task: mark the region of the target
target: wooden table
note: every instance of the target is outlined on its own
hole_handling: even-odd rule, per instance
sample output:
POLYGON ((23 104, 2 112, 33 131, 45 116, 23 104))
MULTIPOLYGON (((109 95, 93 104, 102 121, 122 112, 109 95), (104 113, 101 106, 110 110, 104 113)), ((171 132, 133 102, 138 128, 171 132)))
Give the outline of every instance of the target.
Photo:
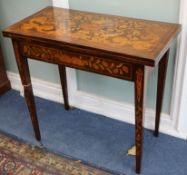
POLYGON ((65 67, 69 67, 97 73, 135 82, 135 102, 136 158, 136 172, 140 174, 141 166, 143 131, 142 121, 143 121, 145 81, 145 69, 147 65, 153 67, 159 64, 158 79, 158 85, 156 113, 155 136, 158 136, 159 125, 165 80, 170 46, 179 33, 181 29, 180 25, 160 22, 135 19, 123 17, 99 14, 65 9, 60 8, 48 7, 8 28, 3 31, 4 36, 12 38, 16 59, 24 90, 25 98, 27 103, 35 134, 37 140, 41 140, 39 127, 33 94, 27 58, 34 59, 51 63, 58 64, 60 75, 63 93, 65 109, 69 110, 68 93, 67 89, 66 72, 65 67))

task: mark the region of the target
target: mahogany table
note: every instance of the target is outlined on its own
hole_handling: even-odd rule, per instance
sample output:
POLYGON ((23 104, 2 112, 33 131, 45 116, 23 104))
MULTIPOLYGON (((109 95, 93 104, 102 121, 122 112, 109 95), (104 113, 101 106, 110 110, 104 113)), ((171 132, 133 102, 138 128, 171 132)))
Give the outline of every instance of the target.
POLYGON ((34 59, 51 63, 57 64, 59 69, 63 93, 65 109, 69 110, 68 93, 67 89, 66 72, 65 67, 69 67, 110 76, 125 80, 132 81, 135 83, 134 89, 135 93, 135 112, 136 170, 139 174, 141 170, 141 166, 143 131, 142 121, 143 121, 145 81, 146 80, 145 69, 147 66, 154 67, 159 63, 156 111, 155 136, 158 136, 160 116, 161 111, 165 80, 170 46, 179 33, 181 29, 180 25, 176 24, 167 23, 144 20, 86 12, 52 7, 47 7, 39 12, 9 27, 3 31, 4 36, 12 38, 17 64, 24 89, 25 96, 35 134, 37 140, 41 140, 33 93, 30 76, 27 58, 34 59))

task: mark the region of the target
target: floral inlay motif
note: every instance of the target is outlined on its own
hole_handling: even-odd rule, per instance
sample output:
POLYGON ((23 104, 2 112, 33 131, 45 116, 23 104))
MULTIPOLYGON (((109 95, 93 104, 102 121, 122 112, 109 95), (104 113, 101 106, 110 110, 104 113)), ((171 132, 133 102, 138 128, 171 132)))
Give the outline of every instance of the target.
POLYGON ((26 56, 34 58, 45 59, 49 60, 49 62, 56 62, 56 60, 59 64, 60 62, 66 65, 74 66, 77 68, 83 69, 87 69, 95 72, 102 73, 116 77, 118 77, 124 79, 131 79, 132 77, 132 69, 131 65, 127 63, 123 63, 119 61, 112 61, 101 58, 90 56, 74 54, 58 49, 42 46, 31 44, 23 44, 23 52, 26 56))
POLYGON ((142 144, 141 145, 142 139, 142 129, 143 113, 143 92, 144 84, 143 86, 144 82, 143 83, 144 79, 144 73, 142 69, 140 68, 138 69, 137 69, 135 73, 136 74, 135 78, 136 77, 135 81, 136 85, 136 99, 137 97, 136 103, 137 101, 136 108, 136 155, 140 155, 141 154, 142 144))
POLYGON ((71 40, 75 41, 76 40, 85 44, 89 46, 90 44, 97 46, 97 44, 101 45, 106 48, 108 47, 116 49, 124 49, 132 51, 145 51, 145 50, 150 52, 157 47, 158 43, 161 42, 163 36, 168 34, 169 28, 172 26, 164 24, 148 21, 133 19, 121 17, 114 17, 107 15, 102 15, 91 13, 86 13, 79 11, 67 10, 63 10, 59 8, 55 8, 55 11, 50 8, 45 10, 29 20, 26 21, 19 26, 20 30, 25 32, 29 32, 47 35, 53 37, 71 41, 71 40))

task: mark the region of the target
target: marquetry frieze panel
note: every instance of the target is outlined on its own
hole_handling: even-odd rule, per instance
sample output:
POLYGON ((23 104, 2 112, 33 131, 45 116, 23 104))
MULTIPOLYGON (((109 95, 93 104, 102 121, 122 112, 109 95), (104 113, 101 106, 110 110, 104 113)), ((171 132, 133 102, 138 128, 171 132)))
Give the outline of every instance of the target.
POLYGON ((25 43, 21 45, 21 49, 23 53, 24 56, 29 57, 35 59, 43 60, 47 61, 51 63, 57 63, 61 62, 63 64, 67 66, 84 70, 88 70, 94 72, 103 74, 123 79, 131 80, 132 78, 132 68, 131 64, 115 60, 111 60, 111 61, 107 59, 90 56, 83 55, 72 53, 59 49, 47 47, 35 44, 25 43))

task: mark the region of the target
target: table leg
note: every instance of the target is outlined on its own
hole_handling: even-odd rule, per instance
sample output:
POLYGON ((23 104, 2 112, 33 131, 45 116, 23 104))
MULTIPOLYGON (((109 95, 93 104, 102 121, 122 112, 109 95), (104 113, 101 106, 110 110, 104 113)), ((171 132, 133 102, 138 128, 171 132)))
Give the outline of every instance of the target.
POLYGON ((36 139, 39 141, 41 140, 40 129, 39 130, 39 125, 37 117, 36 109, 35 104, 32 87, 30 76, 30 75, 27 58, 23 57, 20 52, 18 42, 13 40, 13 44, 16 60, 17 64, 21 79, 24 90, 24 94, 28 108, 30 115, 30 119, 31 117, 32 124, 35 134, 36 139))
POLYGON ((135 128, 136 146, 136 173, 140 173, 141 171, 141 165, 142 153, 143 135, 143 119, 144 101, 144 79, 145 74, 144 70, 144 66, 137 66, 135 70, 135 106, 135 128))
POLYGON ((157 138, 158 137, 159 133, 160 116, 161 114, 163 99, 164 90, 166 77, 167 68, 169 53, 169 49, 164 55, 162 59, 160 60, 159 64, 157 86, 157 94, 156 109, 156 113, 155 126, 155 130, 154 134, 157 138))
POLYGON ((66 110, 69 110, 70 109, 68 97, 67 82, 66 74, 66 70, 65 66, 61 65, 58 65, 60 76, 62 90, 63 94, 64 102, 64 106, 66 110))

